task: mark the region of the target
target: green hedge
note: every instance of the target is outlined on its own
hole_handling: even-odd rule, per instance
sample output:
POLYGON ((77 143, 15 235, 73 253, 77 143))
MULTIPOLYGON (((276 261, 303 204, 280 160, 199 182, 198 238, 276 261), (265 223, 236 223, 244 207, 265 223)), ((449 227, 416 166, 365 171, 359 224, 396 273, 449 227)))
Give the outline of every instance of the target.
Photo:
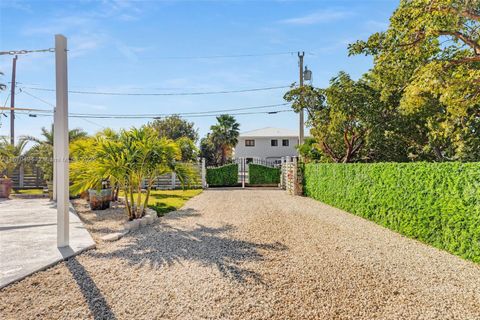
POLYGON ((373 221, 398 232, 478 263, 480 262, 480 163, 378 163, 374 164, 306 164, 304 175, 305 193, 310 197, 373 221))
POLYGON ((280 181, 280 175, 281 173, 279 168, 275 168, 267 167, 262 165, 254 164, 249 164, 249 183, 254 185, 271 184, 278 184, 280 181))
POLYGON ((207 168, 206 176, 207 184, 210 186, 229 186, 238 184, 238 164, 230 164, 219 167, 215 168, 207 168))

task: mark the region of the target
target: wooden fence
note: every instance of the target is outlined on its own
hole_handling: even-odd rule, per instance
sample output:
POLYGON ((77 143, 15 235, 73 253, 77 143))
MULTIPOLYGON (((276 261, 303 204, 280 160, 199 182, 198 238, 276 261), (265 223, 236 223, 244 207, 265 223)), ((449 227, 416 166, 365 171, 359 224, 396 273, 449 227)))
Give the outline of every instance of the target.
POLYGON ((8 173, 7 176, 12 179, 13 187, 15 189, 28 189, 43 188, 47 187, 46 181, 43 178, 43 172, 39 167, 30 165, 21 164, 13 170, 13 172, 8 173))

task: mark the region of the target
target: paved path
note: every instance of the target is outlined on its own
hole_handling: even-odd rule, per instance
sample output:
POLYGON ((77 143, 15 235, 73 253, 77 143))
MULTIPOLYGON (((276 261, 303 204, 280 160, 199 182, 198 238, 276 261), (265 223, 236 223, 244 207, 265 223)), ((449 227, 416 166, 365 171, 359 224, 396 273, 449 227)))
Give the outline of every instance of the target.
POLYGON ((158 224, 128 235, 117 242, 98 245, 98 249, 89 251, 51 269, 33 276, 0 291, 0 319, 28 318, 167 319, 480 319, 480 266, 402 236, 362 219, 307 198, 287 196, 282 190, 210 190, 189 201, 182 210, 162 218, 158 224))
POLYGON ((56 219, 56 209, 53 203, 45 199, 19 199, 7 200, 0 200, 0 288, 14 281, 21 279, 34 272, 50 266, 85 249, 93 247, 95 243, 76 215, 72 211, 70 215, 70 246, 58 249, 56 245, 57 228, 56 219))

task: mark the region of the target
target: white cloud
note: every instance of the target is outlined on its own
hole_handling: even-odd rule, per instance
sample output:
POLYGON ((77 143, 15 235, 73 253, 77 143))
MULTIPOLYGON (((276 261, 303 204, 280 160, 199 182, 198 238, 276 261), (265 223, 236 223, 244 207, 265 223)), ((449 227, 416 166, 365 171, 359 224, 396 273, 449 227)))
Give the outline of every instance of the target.
POLYGON ((352 15, 353 13, 349 11, 327 9, 329 10, 325 10, 319 11, 302 16, 285 19, 280 21, 280 23, 294 25, 309 25, 321 23, 325 23, 340 20, 352 15))

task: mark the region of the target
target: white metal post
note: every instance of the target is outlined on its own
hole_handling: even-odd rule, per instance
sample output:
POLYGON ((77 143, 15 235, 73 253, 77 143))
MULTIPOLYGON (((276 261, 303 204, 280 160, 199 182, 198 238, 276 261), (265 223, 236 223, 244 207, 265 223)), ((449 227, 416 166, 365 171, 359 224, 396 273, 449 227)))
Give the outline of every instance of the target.
POLYGON ((55 35, 55 49, 56 71, 56 104, 54 122, 54 164, 56 161, 56 177, 54 182, 56 186, 57 214, 57 247, 64 247, 69 245, 69 146, 68 123, 68 84, 67 61, 67 39, 62 35, 55 35))
POLYGON ((241 171, 242 185, 243 190, 245 187, 246 171, 246 158, 241 158, 241 171))
POLYGON ((53 130, 54 130, 53 135, 54 133, 53 139, 54 144, 53 161, 53 175, 52 188, 53 186, 52 195, 52 200, 56 202, 57 200, 57 161, 56 146, 58 145, 57 138, 57 134, 55 134, 55 123, 58 123, 57 117, 56 106, 54 109, 54 114, 53 119, 54 123, 53 130))
POLYGON ((206 176, 206 162, 205 158, 202 158, 201 161, 201 170, 202 188, 206 189, 205 188, 207 187, 206 176))

